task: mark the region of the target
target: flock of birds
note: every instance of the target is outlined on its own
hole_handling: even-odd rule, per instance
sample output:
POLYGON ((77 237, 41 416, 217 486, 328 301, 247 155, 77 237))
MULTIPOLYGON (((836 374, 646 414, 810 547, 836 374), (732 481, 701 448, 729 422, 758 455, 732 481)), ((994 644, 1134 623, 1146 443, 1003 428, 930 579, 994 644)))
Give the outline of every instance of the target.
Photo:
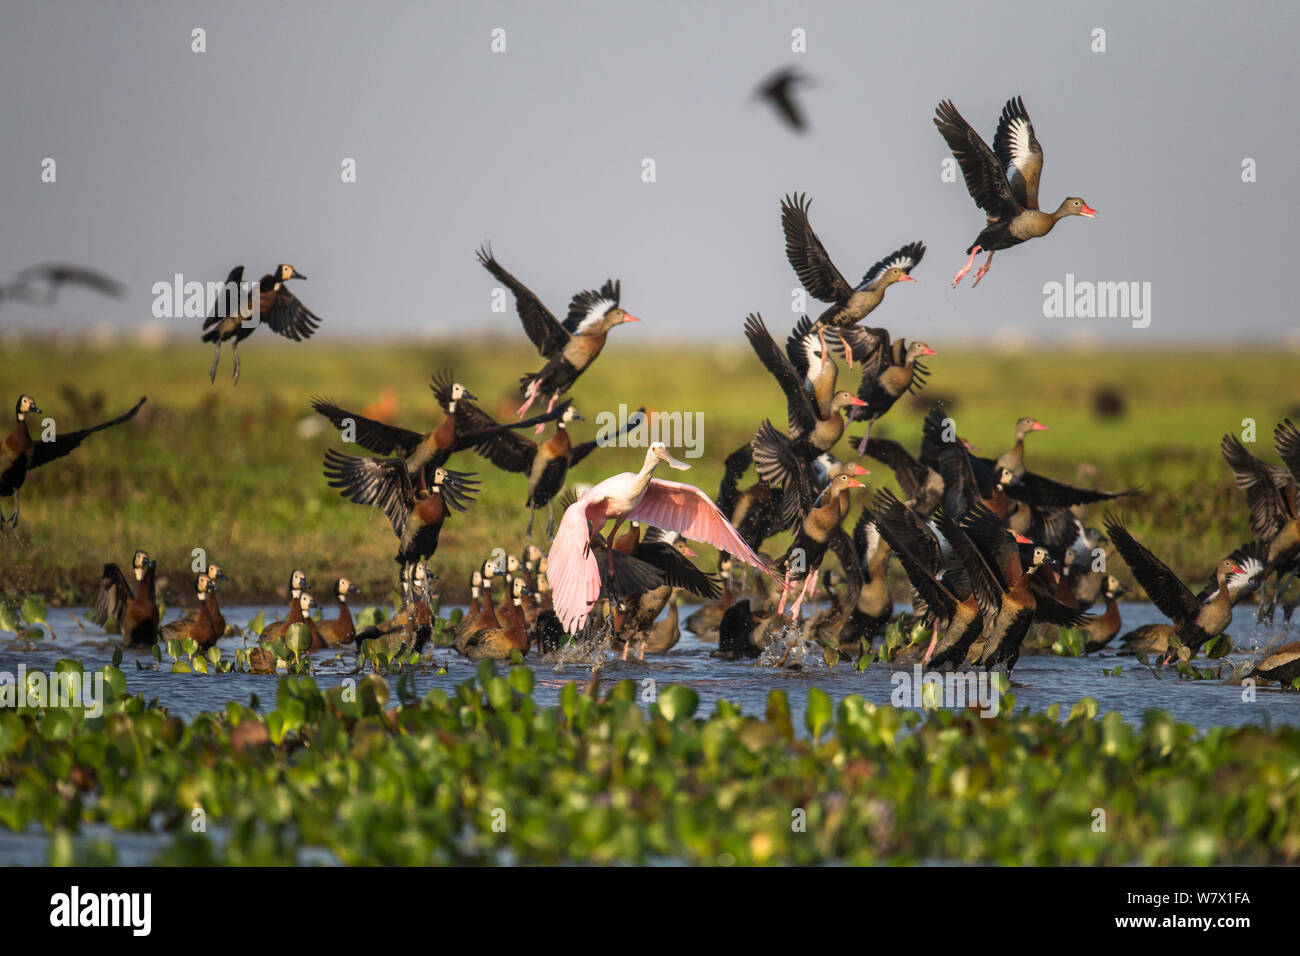
MULTIPOLYGON (((470 608, 455 628, 454 648, 472 660, 555 650, 571 639, 642 655, 670 650, 680 637, 677 595, 689 591, 705 603, 684 625, 701 639, 718 641, 716 656, 741 660, 807 640, 858 657, 895 615, 886 572, 896 558, 913 592, 905 627, 924 626, 930 637, 895 652, 934 669, 1014 667, 1035 623, 1083 628, 1089 652, 1108 645, 1122 630, 1117 600, 1126 590, 1104 561, 1117 552, 1169 623, 1141 627, 1121 638, 1127 650, 1173 658, 1194 653, 1228 626, 1234 606, 1273 577, 1272 593, 1259 612, 1270 619, 1300 563, 1300 431, 1288 420, 1274 431, 1281 466, 1256 459, 1231 435, 1221 450, 1249 504, 1255 539, 1226 555, 1197 594, 1111 514, 1101 532, 1083 525, 1080 508, 1137 493, 1078 488, 1027 469, 1025 438, 1048 427, 1028 416, 1015 423, 1012 448, 996 458, 981 457, 937 404, 924 420, 918 453, 870 431, 902 396, 923 388, 934 348, 861 324, 923 260, 925 244, 911 241, 880 260, 851 285, 812 229, 807 197, 791 194, 780 205, 787 258, 806 291, 828 307, 816 318, 803 316, 780 345, 757 312, 744 320, 745 337, 786 398, 786 429, 763 419, 749 441, 729 454, 716 499, 691 484, 654 477, 657 468, 689 469, 660 442, 650 444, 641 470, 612 476, 577 494, 563 491, 569 469, 622 434, 575 444, 568 429, 583 418, 566 395, 601 353, 612 328, 639 320, 624 308, 617 280, 574 295, 562 321, 483 247, 478 262, 513 294, 519 318, 544 365, 520 378, 517 420, 499 423, 451 373, 435 374, 430 388, 445 417, 430 431, 397 427, 314 396, 311 406, 370 456, 330 449, 323 462, 323 476, 346 500, 384 511, 396 536, 402 610, 386 622, 357 630, 346 603, 357 591, 346 578, 334 582, 337 618, 317 621, 306 575, 292 572, 288 615, 264 629, 262 641, 281 640, 293 624, 307 625, 311 651, 395 633, 419 650, 433 633, 431 560, 446 519, 470 508, 482 484, 476 472, 448 468, 451 456, 471 451, 500 470, 527 475, 528 544, 519 556, 494 554, 473 573, 470 608), (862 455, 892 469, 903 497, 878 489, 846 532, 853 490, 863 488, 862 455), (721 555, 716 570, 703 570, 687 541, 708 544, 721 555), (531 544, 535 511, 547 509, 548 551, 531 544), (850 424, 861 422, 863 433, 848 438, 858 462, 833 453, 850 424), (856 390, 840 388, 837 358, 860 373, 856 390), (764 543, 787 531, 793 538, 780 556, 764 555, 764 543), (823 586, 829 606, 804 619, 801 611, 823 586), (840 569, 821 569, 829 553, 840 569)), ((1098 215, 1082 198, 1068 197, 1050 214, 1038 208, 1043 152, 1021 99, 1005 103, 991 148, 948 101, 940 102, 934 119, 986 220, 952 282, 956 288, 984 251, 974 284, 986 276, 995 252, 1047 234, 1063 217, 1098 215)), ((118 629, 131 647, 182 636, 208 648, 227 631, 216 596, 223 571, 212 564, 196 580, 197 611, 164 627, 158 622, 153 559, 139 550, 128 575, 107 564, 92 619, 118 629)), ((295 341, 310 337, 321 321, 286 286, 304 276, 287 263, 261 278, 255 294, 205 320, 203 340, 215 344, 214 381, 222 344, 230 341, 239 377, 238 344, 262 324, 295 341)), ((139 408, 89 429, 36 442, 25 421, 39 407, 25 394, 16 405, 17 424, 0 449, 0 494, 16 501, 27 472, 69 452, 92 433, 127 421, 139 408)), ((1253 666, 1256 676, 1287 681, 1300 674, 1299 643, 1283 646, 1253 666)), ((790 83, 763 91, 778 106, 790 83)), ((242 265, 227 280, 242 281, 242 265)))

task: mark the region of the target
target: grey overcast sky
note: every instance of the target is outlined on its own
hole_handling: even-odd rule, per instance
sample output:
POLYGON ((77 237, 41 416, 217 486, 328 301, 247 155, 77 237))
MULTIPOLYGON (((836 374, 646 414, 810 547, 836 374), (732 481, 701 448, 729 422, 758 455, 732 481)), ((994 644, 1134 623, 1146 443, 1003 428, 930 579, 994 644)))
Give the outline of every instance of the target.
MULTIPOLYGON (((187 279, 218 280, 237 262, 257 276, 286 260, 310 276, 297 292, 324 320, 321 336, 476 332, 521 335, 515 314, 490 311, 493 281, 472 257, 480 241, 559 313, 572 293, 616 275, 647 339, 736 337, 748 310, 785 326, 796 281, 784 257, 778 202, 787 190, 811 193, 813 223, 840 269, 854 282, 872 261, 915 238, 928 244, 916 285, 895 288, 871 322, 935 343, 984 335, 1133 346, 1238 339, 1294 342, 1298 129, 1294 106, 1300 7, 1287 3, 959 3, 559 2, 4 2, 0 9, 1 192, 0 277, 47 259, 96 266, 128 283, 124 302, 69 292, 51 311, 6 303, 0 325, 78 328, 149 321, 152 284, 181 272, 187 279), (1077 194, 1101 212, 1099 220, 1067 219, 1051 236, 999 254, 980 288, 947 288, 983 221, 962 184, 940 181, 946 148, 931 121, 936 102, 948 97, 990 142, 1003 100, 1022 94, 1045 152, 1043 206, 1077 194), (1151 282, 1151 327, 1136 331, 1127 319, 1044 318, 1044 284, 1069 273, 1081 280, 1151 282), (792 135, 750 93, 766 73, 793 64, 818 80, 803 97, 813 129, 792 135), (56 159, 57 182, 40 182, 43 158, 56 159), (340 181, 344 157, 356 159, 357 183, 340 181), (1257 160, 1257 182, 1242 183, 1243 158, 1257 160), (206 30, 206 53, 191 52, 192 29, 206 30), (791 52, 793 29, 806 30, 807 53, 791 52), (491 52, 493 28, 505 30, 506 53, 491 52), (645 157, 656 161, 657 182, 641 182, 645 157), (1106 52, 1092 52, 1094 28, 1105 29, 1106 52)), ((196 336, 197 321, 168 320, 167 328, 196 336)))

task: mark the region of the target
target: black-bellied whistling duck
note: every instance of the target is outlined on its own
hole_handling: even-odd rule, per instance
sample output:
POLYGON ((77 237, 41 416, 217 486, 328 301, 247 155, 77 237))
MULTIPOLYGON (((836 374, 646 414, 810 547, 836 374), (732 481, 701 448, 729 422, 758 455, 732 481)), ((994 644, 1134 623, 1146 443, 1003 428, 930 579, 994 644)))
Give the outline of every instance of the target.
POLYGON ((890 410, 903 394, 919 389, 924 385, 926 369, 917 359, 938 354, 924 342, 916 341, 909 343, 902 339, 891 342, 888 331, 881 329, 858 329, 859 333, 871 336, 876 343, 875 349, 862 364, 862 376, 857 395, 862 401, 862 407, 853 410, 851 420, 866 422, 865 432, 858 445, 858 453, 863 454, 869 441, 872 424, 890 410))
POLYGON ((1257 538, 1266 548, 1266 566, 1262 578, 1275 577, 1271 598, 1261 600, 1257 618, 1260 622, 1272 620, 1279 597, 1300 567, 1300 455, 1300 433, 1289 419, 1275 427, 1274 436, 1275 446, 1286 467, 1271 466, 1250 454, 1234 435, 1225 435, 1221 444, 1222 454, 1234 473, 1237 486, 1245 492, 1251 512, 1251 527, 1257 538))
POLYGON ((433 376, 430 387, 445 416, 439 426, 425 434, 357 415, 340 407, 330 399, 318 396, 312 399, 312 407, 341 431, 350 431, 352 439, 363 448, 379 455, 401 457, 404 461, 412 483, 417 489, 426 486, 434 469, 444 465, 453 453, 469 449, 492 434, 513 428, 544 424, 561 414, 563 410, 534 417, 525 422, 505 424, 495 422, 473 403, 475 396, 460 383, 453 381, 451 372, 441 371, 433 376))
POLYGON ((509 658, 512 651, 518 650, 521 655, 526 655, 529 645, 522 605, 526 584, 520 576, 511 580, 507 601, 508 612, 499 616, 505 621, 504 626, 487 628, 469 637, 462 652, 470 660, 481 660, 485 659, 502 660, 509 658))
MULTIPOLYGON (((152 571, 152 562, 147 552, 137 549, 132 558, 132 580, 128 579, 116 563, 107 563, 103 565, 100 584, 91 610, 86 616, 91 622, 101 627, 108 633, 124 633, 124 624, 127 612, 133 600, 139 597, 141 586, 148 579, 146 595, 156 605, 152 571)), ((155 643, 151 639, 147 644, 155 643)))
POLYGON ((1300 642, 1293 642, 1276 647, 1251 667, 1245 676, 1281 682, 1283 688, 1289 688, 1293 681, 1300 676, 1300 642))
POLYGON ((1047 589, 1033 588, 1033 577, 1052 561, 1044 546, 1034 546, 1029 567, 1022 564, 1015 533, 1006 528, 987 508, 977 504, 962 520, 960 527, 975 546, 977 553, 971 563, 981 564, 979 574, 972 575, 972 583, 984 614, 983 647, 978 663, 987 670, 1003 663, 1009 675, 1017 662, 1023 640, 1035 619, 1066 626, 1081 626, 1087 618, 1056 600, 1047 589))
MULTIPOLYGON (((810 202, 804 194, 784 197, 780 207, 787 257, 805 290, 819 300, 831 304, 817 320, 814 329, 825 347, 824 329, 840 330, 854 325, 871 313, 882 301, 888 287, 897 282, 912 282, 910 272, 921 260, 925 251, 924 243, 912 242, 881 259, 868 269, 856 286, 851 286, 834 264, 811 225, 807 214, 810 202)), ((848 340, 843 340, 845 350, 850 352, 848 340)))
POLYGON ((1121 622, 1117 598, 1127 590, 1115 576, 1106 575, 1105 608, 1103 612, 1090 617, 1085 626, 1087 634, 1084 647, 1084 654, 1091 654, 1103 648, 1120 632, 1121 622))
POLYGON ((408 587, 414 567, 436 553, 442 526, 451 510, 464 512, 479 489, 476 475, 439 467, 434 470, 430 487, 418 489, 413 484, 404 462, 396 458, 362 458, 328 450, 325 456, 323 473, 331 487, 339 489, 340 495, 356 503, 380 508, 388 518, 398 541, 398 548, 395 558, 400 567, 403 586, 408 587))
POLYGON ((107 615, 117 620, 117 630, 122 636, 124 645, 130 647, 152 647, 157 641, 159 634, 159 610, 156 599, 156 564, 144 551, 137 551, 132 561, 135 584, 128 602, 120 601, 125 577, 115 564, 104 565, 105 582, 112 576, 112 595, 106 594, 103 583, 91 619, 103 625, 107 615))
MULTIPOLYGON (((625 659, 629 646, 641 644, 640 657, 648 650, 653 653, 668 649, 662 645, 671 638, 671 645, 677 643, 672 631, 678 626, 676 610, 672 612, 673 626, 657 627, 656 620, 666 605, 674 602, 679 591, 688 590, 705 600, 714 600, 721 594, 721 583, 719 579, 698 569, 690 560, 696 554, 677 534, 651 527, 644 540, 634 539, 629 554, 658 568, 663 574, 663 583, 654 588, 627 597, 628 610, 621 628, 625 659)), ((637 523, 633 522, 633 533, 639 534, 637 523)))
POLYGON ((807 84, 810 78, 790 66, 780 69, 766 77, 756 90, 754 96, 766 100, 789 127, 796 132, 804 132, 808 126, 803 110, 795 100, 794 91, 797 86, 807 84))
POLYGON ((1114 551, 1113 547, 1095 528, 1085 528, 1081 545, 1080 555, 1071 568, 1067 576, 1077 603, 1081 610, 1086 610, 1102 599, 1108 584, 1108 575, 1104 569, 1106 562, 1114 551), (1101 548, 1103 560, 1097 562, 1095 552, 1101 548))
MULTIPOLYGON (((1207 641, 1222 632, 1231 621, 1233 605, 1255 589, 1262 577, 1264 565, 1255 542, 1247 545, 1218 562, 1215 574, 1216 588, 1200 599, 1157 557, 1136 539, 1118 516, 1108 516, 1105 521, 1105 531, 1150 599, 1175 625, 1166 636, 1169 644, 1187 646, 1193 654, 1207 641)), ((1125 635, 1126 643, 1133 645, 1132 635, 1125 635)), ((1172 659, 1175 647, 1170 645, 1168 657, 1172 659)))
POLYGON ((856 595, 850 590, 846 598, 847 614, 837 636, 839 647, 857 647, 862 639, 870 640, 883 629, 893 614, 893 602, 887 582, 887 573, 892 550, 887 540, 882 537, 869 511, 865 507, 855 525, 852 538, 853 550, 861 576, 856 595))
POLYGON ((197 577, 196 584, 196 597, 198 604, 198 612, 192 616, 173 621, 163 626, 159 635, 162 641, 193 639, 203 650, 213 645, 218 638, 207 610, 208 589, 216 587, 215 583, 204 574, 197 577))
POLYGON ((1009 469, 1016 478, 1020 478, 1026 471, 1024 463, 1024 442, 1027 435, 1032 432, 1049 430, 1049 426, 1045 425, 1036 419, 1029 417, 1023 417, 1018 419, 1015 426, 1014 443, 1012 449, 997 458, 995 464, 1009 469))
POLYGON ((30 471, 68 454, 76 448, 90 435, 125 422, 134 417, 147 398, 142 396, 135 406, 120 416, 83 430, 66 431, 56 427, 52 440, 33 441, 28 429, 27 415, 43 413, 30 395, 20 395, 15 407, 16 425, 0 444, 0 499, 13 497, 13 513, 6 520, 0 507, 0 530, 5 530, 7 520, 9 527, 17 527, 20 507, 19 493, 30 471))
MULTIPOLYGON (((264 275, 259 282, 258 321, 252 322, 251 301, 246 302, 241 288, 234 303, 229 295, 219 295, 211 315, 204 321, 202 341, 215 343, 216 349, 210 372, 210 381, 214 381, 219 362, 222 343, 231 339, 234 353, 233 381, 238 384, 240 369, 238 345, 261 325, 294 342, 310 338, 319 327, 320 318, 304 306, 285 285, 290 279, 307 279, 291 265, 281 263, 274 272, 264 275)), ((240 265, 231 270, 227 278, 227 288, 238 289, 242 279, 244 266, 240 265)))
POLYGON ((620 306, 620 281, 609 279, 599 291, 583 291, 573 295, 565 322, 560 323, 532 292, 509 273, 496 261, 489 246, 478 250, 477 256, 481 264, 514 294, 517 310, 527 335, 546 362, 541 371, 524 375, 519 382, 525 400, 518 412, 520 419, 535 401, 546 400, 550 411, 557 401, 600 354, 609 330, 621 324, 641 321, 620 306))
MULTIPOLYGON (((984 614, 971 580, 977 574, 990 575, 989 568, 965 534, 945 512, 937 512, 935 518, 953 549, 946 559, 938 537, 920 515, 900 501, 887 489, 879 489, 871 506, 872 520, 903 568, 914 593, 914 612, 917 618, 932 627, 932 638, 920 658, 920 663, 938 669, 949 669, 963 664, 972 645, 981 636, 984 625, 984 614)), ((985 589, 991 594, 994 585, 991 579, 985 589)), ((900 661, 910 656, 900 653, 900 661)))
MULTIPOLYGON (((833 537, 843 537, 844 533, 840 525, 847 512, 849 490, 855 487, 864 487, 862 483, 847 473, 840 473, 823 491, 821 504, 814 507, 805 515, 791 545, 777 562, 777 570, 784 572, 784 585, 788 587, 791 581, 802 581, 803 585, 790 610, 790 620, 797 620, 803 601, 815 583, 821 563, 833 537)), ((787 591, 783 591, 777 610, 778 616, 784 613, 787 591)))
POLYGON ((960 165, 968 191, 978 206, 986 212, 987 224, 967 250, 969 258, 952 282, 954 288, 971 268, 976 255, 982 251, 989 252, 988 259, 976 272, 973 287, 988 272, 994 253, 1033 238, 1044 236, 1065 216, 1076 215, 1095 219, 1098 213, 1078 197, 1067 197, 1053 214, 1040 211, 1038 203, 1038 190, 1043 154, 1022 100, 1018 97, 1005 103, 991 150, 950 101, 942 101, 937 108, 934 122, 960 165))
POLYGON ((790 437, 801 457, 808 459, 831 449, 843 433, 844 421, 841 412, 846 408, 863 405, 863 401, 851 392, 835 390, 835 365, 827 352, 822 352, 819 368, 826 370, 814 374, 810 389, 805 388, 807 373, 801 373, 788 354, 780 349, 772 338, 759 314, 755 313, 748 316, 745 323, 745 334, 758 357, 776 379, 787 399, 787 412, 790 437))
POLYGON ((318 626, 323 642, 329 646, 337 646, 352 641, 355 634, 355 625, 347 603, 350 595, 361 593, 350 580, 345 578, 337 578, 334 587, 334 593, 339 609, 336 618, 320 622, 318 626))
MULTIPOLYGON (((557 420, 555 434, 544 443, 537 443, 514 431, 499 431, 475 446, 475 451, 504 471, 528 475, 528 491, 525 504, 529 512, 526 535, 531 540, 535 509, 545 506, 548 510, 547 536, 554 534, 554 498, 562 490, 569 469, 582 461, 601 444, 613 444, 611 437, 600 440, 595 439, 574 445, 567 429, 568 423, 584 420, 573 406, 568 406, 557 420)), ((479 411, 484 423, 470 422, 471 427, 478 428, 497 423, 479 411)), ((629 419, 620 435, 641 421, 635 413, 629 419)))
POLYGON ((977 504, 981 504, 1001 520, 1005 520, 1010 511, 1005 488, 1016 480, 1007 468, 995 466, 990 460, 972 456, 964 442, 949 427, 941 409, 933 407, 923 424, 923 449, 932 455, 942 480, 941 496, 944 510, 957 523, 977 504))

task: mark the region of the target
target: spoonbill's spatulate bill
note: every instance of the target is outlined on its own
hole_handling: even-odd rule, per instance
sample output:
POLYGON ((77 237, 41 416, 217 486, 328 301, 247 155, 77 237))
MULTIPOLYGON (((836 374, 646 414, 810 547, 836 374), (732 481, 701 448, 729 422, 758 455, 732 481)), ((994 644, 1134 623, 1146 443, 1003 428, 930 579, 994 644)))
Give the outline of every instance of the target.
POLYGON ((609 519, 615 521, 609 537, 614 537, 623 521, 634 520, 680 534, 683 538, 708 544, 772 575, 771 571, 703 491, 691 485, 652 478, 655 468, 662 462, 682 471, 690 467, 672 456, 661 441, 650 445, 641 471, 621 473, 596 484, 566 509, 549 553, 547 576, 553 595, 553 608, 569 634, 581 629, 601 594, 600 568, 590 546, 592 536, 599 533, 609 519))

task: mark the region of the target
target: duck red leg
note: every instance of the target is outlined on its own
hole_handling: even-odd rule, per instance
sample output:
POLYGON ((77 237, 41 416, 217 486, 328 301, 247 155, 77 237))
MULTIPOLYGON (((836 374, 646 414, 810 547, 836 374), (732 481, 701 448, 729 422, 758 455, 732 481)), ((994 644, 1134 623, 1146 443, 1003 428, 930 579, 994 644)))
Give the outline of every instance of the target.
POLYGON ((852 350, 847 340, 840 331, 839 336, 844 348, 844 355, 847 366, 850 370, 853 366, 853 357, 852 350))
POLYGON ((865 453, 869 438, 873 419, 868 419, 866 423, 866 429, 862 438, 857 447, 857 451, 860 456, 865 453))
MULTIPOLYGON (((551 413, 558 399, 558 394, 553 394, 550 399, 547 408, 547 413, 551 413)), ((546 426, 546 423, 539 423, 534 430, 534 435, 541 435, 546 426)))
POLYGON ((978 244, 972 247, 969 257, 965 264, 954 277, 951 287, 956 288, 959 283, 971 269, 976 255, 982 250, 978 244))
POLYGON ((533 381, 529 386, 526 396, 526 400, 521 406, 517 413, 517 418, 523 418, 525 414, 536 398, 540 384, 540 379, 533 381))
POLYGON ((972 285, 973 288, 978 285, 980 281, 989 270, 995 251, 990 251, 986 262, 976 271, 972 285))
POLYGON ((939 629, 937 619, 933 624, 933 629, 932 638, 923 657, 922 664, 927 665, 937 644, 939 637, 939 629))

